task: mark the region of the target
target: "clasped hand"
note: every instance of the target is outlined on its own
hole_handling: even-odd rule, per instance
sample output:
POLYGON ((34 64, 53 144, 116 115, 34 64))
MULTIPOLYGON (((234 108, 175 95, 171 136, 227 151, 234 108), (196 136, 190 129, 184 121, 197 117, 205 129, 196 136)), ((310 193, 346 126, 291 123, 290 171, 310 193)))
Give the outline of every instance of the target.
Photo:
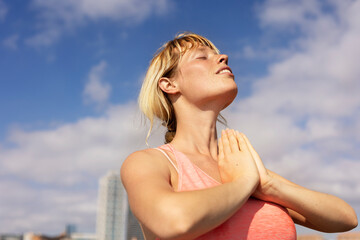
POLYGON ((254 179, 258 182, 258 186, 251 196, 264 200, 269 200, 268 196, 270 189, 272 177, 264 166, 263 162, 245 135, 233 130, 228 129, 222 131, 221 137, 218 142, 219 151, 218 162, 219 169, 223 184, 224 183, 234 181, 239 178, 243 178, 254 179))

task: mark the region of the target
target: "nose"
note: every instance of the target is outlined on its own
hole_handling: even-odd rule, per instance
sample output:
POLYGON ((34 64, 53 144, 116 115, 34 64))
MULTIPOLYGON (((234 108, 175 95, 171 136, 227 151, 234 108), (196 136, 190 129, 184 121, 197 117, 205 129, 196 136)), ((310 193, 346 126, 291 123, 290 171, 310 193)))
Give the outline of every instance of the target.
POLYGON ((228 62, 228 56, 225 54, 220 54, 218 58, 218 63, 223 63, 224 62, 227 66, 228 62))

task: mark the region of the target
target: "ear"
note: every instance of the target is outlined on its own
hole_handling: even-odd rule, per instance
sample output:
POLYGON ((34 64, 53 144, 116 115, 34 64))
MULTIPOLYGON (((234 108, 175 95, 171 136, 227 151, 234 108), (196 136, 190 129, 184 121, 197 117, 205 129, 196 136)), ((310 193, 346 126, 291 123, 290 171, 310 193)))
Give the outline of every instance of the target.
POLYGON ((159 86, 162 90, 163 91, 168 94, 175 94, 179 92, 179 90, 175 81, 171 81, 170 79, 166 77, 161 77, 158 83, 159 86))

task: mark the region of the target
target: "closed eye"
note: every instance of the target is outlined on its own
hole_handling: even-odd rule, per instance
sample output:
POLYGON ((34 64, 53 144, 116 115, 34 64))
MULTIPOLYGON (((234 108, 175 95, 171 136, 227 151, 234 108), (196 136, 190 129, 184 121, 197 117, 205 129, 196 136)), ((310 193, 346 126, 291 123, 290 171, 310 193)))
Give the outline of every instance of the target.
POLYGON ((196 59, 205 60, 207 59, 206 56, 198 56, 200 57, 196 57, 196 59))

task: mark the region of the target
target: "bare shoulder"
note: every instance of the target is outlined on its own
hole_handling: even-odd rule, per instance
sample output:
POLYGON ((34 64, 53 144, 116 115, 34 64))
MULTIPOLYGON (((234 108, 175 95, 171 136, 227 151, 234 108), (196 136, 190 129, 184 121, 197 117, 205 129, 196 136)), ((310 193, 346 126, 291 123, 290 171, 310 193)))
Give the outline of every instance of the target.
POLYGON ((161 152, 155 149, 145 149, 143 150, 137 151, 131 154, 127 157, 122 165, 121 170, 121 174, 122 182, 124 183, 125 187, 130 184, 140 184, 141 182, 156 178, 168 178, 170 173, 169 168, 161 152))
POLYGON ((162 158, 162 154, 158 150, 152 149, 143 149, 145 150, 140 150, 133 153, 128 156, 125 160, 121 168, 121 172, 124 172, 126 170, 134 168, 144 168, 144 166, 148 166, 161 164, 164 161, 160 161, 158 160, 162 158))

